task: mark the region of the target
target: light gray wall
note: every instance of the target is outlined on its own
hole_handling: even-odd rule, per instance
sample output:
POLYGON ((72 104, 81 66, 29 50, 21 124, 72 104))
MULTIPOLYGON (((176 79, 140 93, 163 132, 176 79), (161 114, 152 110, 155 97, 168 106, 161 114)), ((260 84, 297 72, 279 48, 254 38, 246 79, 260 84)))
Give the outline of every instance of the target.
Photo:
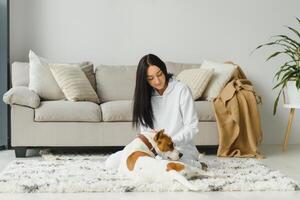
MULTIPOLYGON (((136 64, 143 55, 151 52, 156 54, 164 60, 168 60, 182 62, 199 63, 205 59, 222 62, 228 59, 239 64, 254 85, 256 90, 263 98, 263 104, 260 108, 264 135, 264 143, 283 143, 285 127, 287 123, 288 111, 280 106, 277 117, 272 117, 273 101, 277 93, 272 90, 272 79, 278 65, 283 60, 279 59, 265 63, 266 56, 271 53, 271 49, 259 51, 250 56, 250 52, 258 45, 268 41, 271 35, 287 32, 283 25, 296 25, 295 15, 299 17, 300 0, 228 0, 224 1, 216 0, 25 0, 11 0, 11 61, 27 61, 28 50, 33 49, 37 54, 52 59, 62 61, 74 61, 90 60, 97 64, 136 64)), ((299 117, 300 113, 296 112, 295 121, 290 139, 291 143, 300 143, 300 128, 299 117)))

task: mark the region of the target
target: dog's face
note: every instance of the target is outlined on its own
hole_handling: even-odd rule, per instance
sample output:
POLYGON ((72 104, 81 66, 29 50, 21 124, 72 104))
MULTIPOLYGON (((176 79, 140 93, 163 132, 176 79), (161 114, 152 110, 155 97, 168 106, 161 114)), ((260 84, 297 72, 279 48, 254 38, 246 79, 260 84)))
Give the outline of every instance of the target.
POLYGON ((156 134, 154 137, 154 142, 155 142, 157 147, 156 149, 158 154, 162 156, 164 159, 173 160, 179 160, 182 156, 182 154, 175 149, 171 137, 170 137, 164 133, 164 129, 163 129, 156 133, 156 134))

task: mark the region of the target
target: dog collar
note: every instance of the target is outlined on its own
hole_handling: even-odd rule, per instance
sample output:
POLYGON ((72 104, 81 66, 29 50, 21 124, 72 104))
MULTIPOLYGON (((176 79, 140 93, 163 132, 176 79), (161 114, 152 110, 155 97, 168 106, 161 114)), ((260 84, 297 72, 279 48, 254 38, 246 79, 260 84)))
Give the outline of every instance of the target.
POLYGON ((155 149, 146 137, 142 134, 138 134, 137 137, 143 141, 143 142, 149 149, 154 155, 155 156, 157 156, 158 155, 155 149))

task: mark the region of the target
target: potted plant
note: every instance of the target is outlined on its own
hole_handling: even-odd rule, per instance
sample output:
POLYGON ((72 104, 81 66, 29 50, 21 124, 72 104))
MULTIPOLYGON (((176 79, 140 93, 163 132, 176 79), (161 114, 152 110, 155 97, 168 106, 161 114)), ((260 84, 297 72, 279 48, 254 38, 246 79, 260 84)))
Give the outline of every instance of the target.
MULTIPOLYGON (((277 46, 280 50, 274 52, 265 60, 267 61, 275 57, 281 55, 285 55, 286 59, 282 65, 280 65, 279 69, 276 73, 274 77, 277 81, 273 89, 280 88, 279 92, 275 100, 273 110, 273 115, 275 115, 277 109, 279 98, 282 93, 284 94, 284 99, 288 99, 288 103, 295 105, 300 105, 300 45, 300 35, 299 31, 289 26, 285 26, 288 30, 292 32, 296 37, 295 39, 286 35, 278 35, 272 36, 273 40, 271 42, 260 45, 254 50, 256 50, 266 46, 277 46)), ((300 24, 300 19, 296 17, 299 26, 300 24)))

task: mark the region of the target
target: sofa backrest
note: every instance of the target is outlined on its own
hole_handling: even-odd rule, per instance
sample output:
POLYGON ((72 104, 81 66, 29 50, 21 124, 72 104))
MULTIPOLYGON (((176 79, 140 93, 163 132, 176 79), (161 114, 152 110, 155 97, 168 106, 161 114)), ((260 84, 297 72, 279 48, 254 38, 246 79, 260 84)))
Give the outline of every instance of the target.
MULTIPOLYGON (((129 100, 133 99, 134 91, 135 87, 136 75, 137 66, 131 65, 100 65, 96 67, 96 72, 97 92, 102 102, 117 100, 129 100)), ((166 62, 167 69, 169 73, 173 73, 176 77, 182 70, 187 69, 198 68, 202 65, 198 64, 187 64, 170 62, 166 62)))
MULTIPOLYGON (((100 65, 95 68, 95 73, 97 85, 97 92, 100 98, 101 102, 116 100, 131 100, 133 97, 135 85, 136 73, 137 66, 133 65, 100 65)), ((11 68, 11 73, 12 87, 19 86, 29 86, 29 63, 21 62, 13 62, 11 68)), ((176 76, 183 70, 187 69, 198 68, 202 65, 200 64, 190 64, 170 62, 166 62, 167 69, 169 73, 172 73, 176 76)))
POLYGON ((135 83, 136 72, 137 66, 131 65, 100 65, 96 67, 95 72, 97 87, 97 93, 102 103, 103 102, 115 100, 129 100, 133 98, 135 83))
POLYGON ((11 66, 11 77, 12 87, 19 86, 28 86, 29 84, 29 63, 23 62, 13 62, 11 66))
POLYGON ((201 66, 201 64, 197 64, 185 63, 177 63, 168 61, 166 62, 165 62, 168 72, 174 74, 176 76, 182 71, 187 69, 200 68, 201 66))

